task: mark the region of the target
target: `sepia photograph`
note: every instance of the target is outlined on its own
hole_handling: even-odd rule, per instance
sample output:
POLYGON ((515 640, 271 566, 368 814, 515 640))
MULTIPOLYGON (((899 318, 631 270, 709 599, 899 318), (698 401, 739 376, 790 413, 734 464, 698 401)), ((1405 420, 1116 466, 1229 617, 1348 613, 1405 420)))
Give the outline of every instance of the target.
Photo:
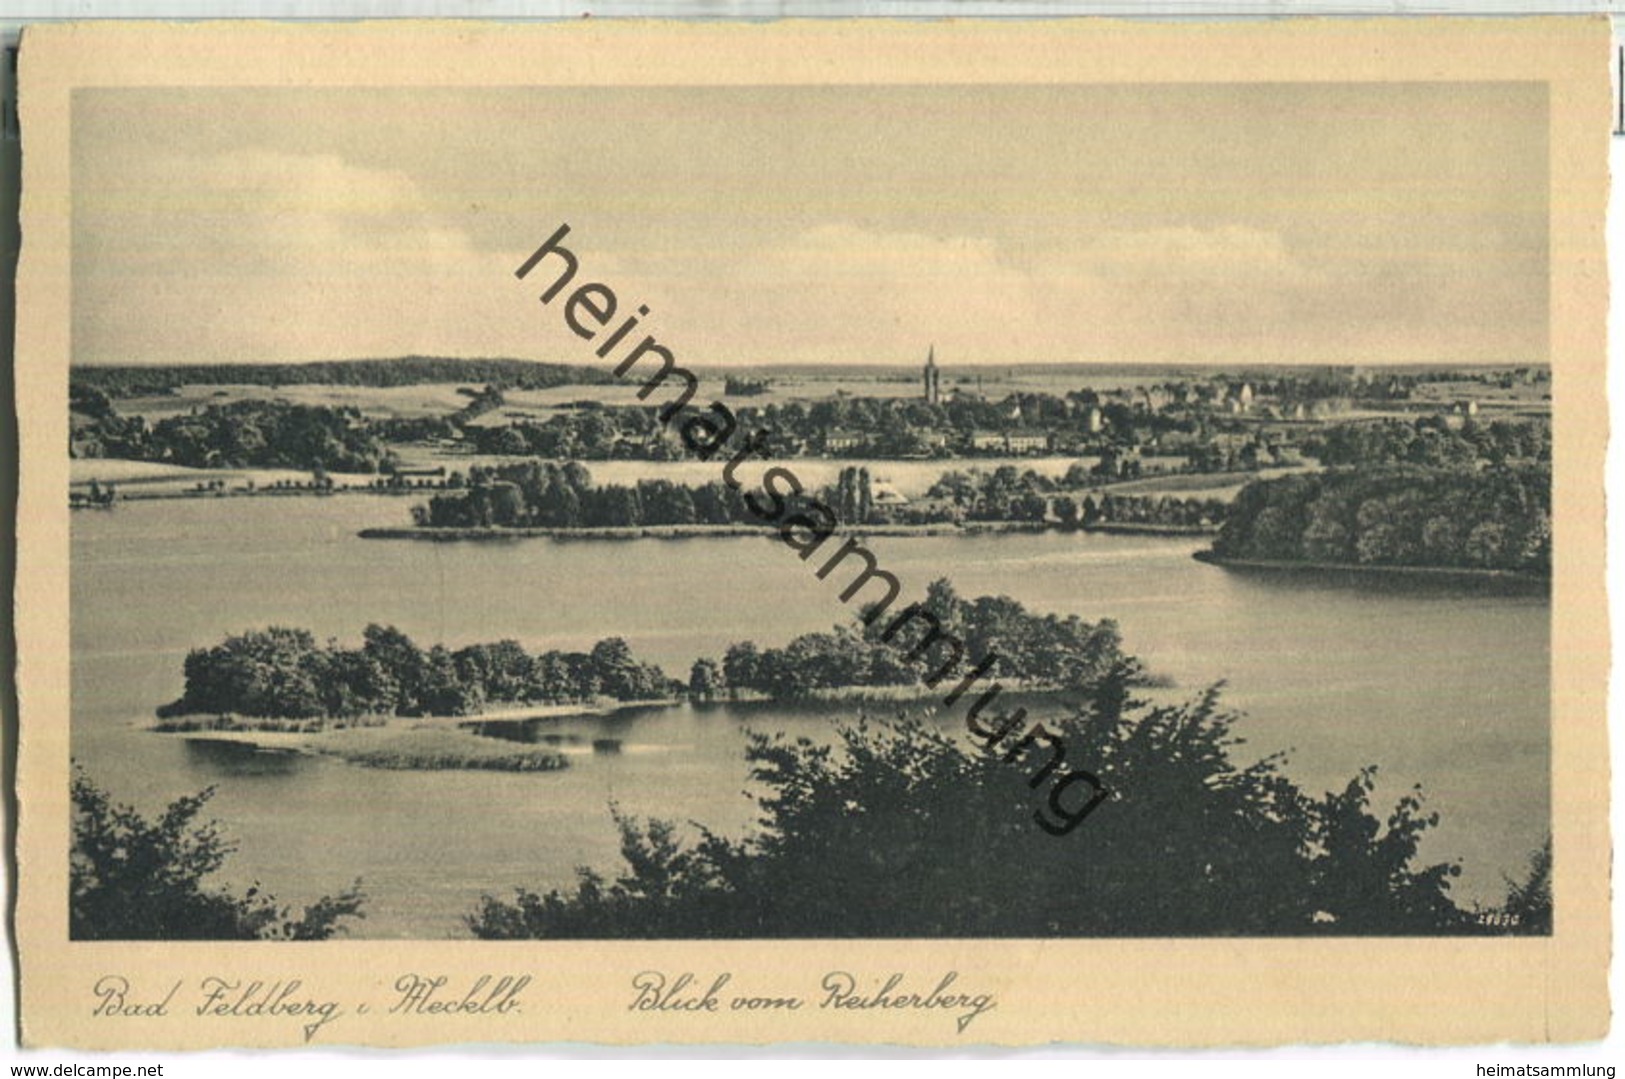
MULTIPOLYGON (((1554 512, 1554 493, 1600 486, 1601 376, 1592 318, 1553 284, 1592 254, 1572 245, 1583 170, 1558 152, 1563 99, 1536 77, 1338 78, 760 78, 745 36, 727 78, 480 85, 360 77, 349 85, 148 79, 72 84, 53 148, 67 168, 50 266, 63 284, 49 426, 57 485, 33 503, 61 516, 66 690, 45 806, 65 844, 50 877, 67 945, 251 942, 230 971, 166 977, 108 964, 64 994, 99 1022, 157 1016, 280 1017, 307 1042, 357 1009, 255 965, 299 952, 287 942, 492 949, 499 942, 794 942, 825 954, 866 941, 1065 943, 1274 940, 1312 952, 1353 938, 1505 949, 1590 925, 1607 846, 1583 828, 1566 848, 1556 806, 1601 815, 1607 794, 1554 768, 1554 576, 1591 591, 1592 518, 1554 512)), ((835 959, 789 989, 682 964, 630 962, 614 974, 616 1011, 907 1012, 952 1037, 994 1036, 999 980, 962 963, 864 967, 835 959)), ((507 952, 482 982, 407 965, 380 980, 374 1011, 502 1017, 536 996, 539 976, 507 952)), ((1601 705, 1580 703, 1564 721, 1602 743, 1601 705)), ((24 687, 24 753, 40 717, 24 687)))

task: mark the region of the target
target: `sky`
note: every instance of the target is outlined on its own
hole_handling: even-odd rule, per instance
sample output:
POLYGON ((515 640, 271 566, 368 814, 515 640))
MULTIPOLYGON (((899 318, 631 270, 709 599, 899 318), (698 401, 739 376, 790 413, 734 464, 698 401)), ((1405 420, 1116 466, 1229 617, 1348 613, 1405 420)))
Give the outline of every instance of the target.
POLYGON ((1543 85, 1514 83, 407 89, 88 89, 75 91, 73 119, 73 346, 76 363, 272 362, 422 354, 602 363, 538 297, 541 271, 520 283, 512 271, 563 223, 585 281, 606 283, 626 307, 649 306, 645 327, 689 366, 918 363, 932 344, 945 367, 1021 363, 1528 363, 1548 360, 1547 104, 1543 85))

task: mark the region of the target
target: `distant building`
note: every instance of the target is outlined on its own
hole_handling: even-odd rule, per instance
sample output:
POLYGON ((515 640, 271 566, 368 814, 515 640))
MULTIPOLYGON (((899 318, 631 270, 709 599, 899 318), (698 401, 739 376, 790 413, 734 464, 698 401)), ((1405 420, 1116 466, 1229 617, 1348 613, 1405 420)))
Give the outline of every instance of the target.
POLYGON ((855 449, 864 444, 865 440, 864 436, 855 432, 843 430, 834 430, 827 433, 824 438, 824 447, 827 452, 840 452, 855 449))
POLYGON ((1012 432, 977 430, 972 433, 971 444, 974 450, 1021 454, 1044 452, 1050 448, 1050 437, 1045 431, 1019 430, 1012 432))
POLYGON ((941 403, 940 371, 934 361, 934 344, 928 351, 928 358, 923 371, 924 397, 926 403, 935 405, 941 403))
POLYGON ((1005 435, 1001 432, 982 430, 977 430, 972 433, 971 440, 972 448, 976 450, 1001 450, 1005 448, 1005 435))
POLYGON ((877 479, 871 483, 871 495, 874 505, 908 505, 909 499, 896 489, 889 480, 877 479))
POLYGON ((1049 448, 1049 438, 1046 432, 1038 431, 1019 431, 1010 433, 1006 437, 1006 447, 1009 452, 1016 454, 1042 452, 1049 448))

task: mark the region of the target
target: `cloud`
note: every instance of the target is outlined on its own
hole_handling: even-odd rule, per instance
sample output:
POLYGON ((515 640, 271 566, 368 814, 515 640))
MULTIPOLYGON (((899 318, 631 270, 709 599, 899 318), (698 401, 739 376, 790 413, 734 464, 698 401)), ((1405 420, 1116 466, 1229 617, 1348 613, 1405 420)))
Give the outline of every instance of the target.
MULTIPOLYGON (((951 365, 1045 362, 1347 362, 1544 358, 1544 260, 1474 260, 1455 248, 1417 253, 1302 245, 1281 232, 1237 222, 1113 229, 1025 244, 978 235, 938 235, 833 220, 747 247, 725 232, 712 243, 681 230, 611 243, 605 228, 583 219, 567 241, 582 263, 579 279, 609 283, 627 309, 644 302, 654 311, 643 326, 695 368, 742 363, 910 363, 932 342, 951 365)), ((233 362, 408 354, 503 355, 597 363, 588 346, 562 326, 560 303, 539 309, 531 282, 516 284, 510 272, 557 224, 543 221, 508 252, 473 243, 479 207, 424 188, 403 172, 358 166, 340 156, 244 150, 199 157, 151 155, 88 169, 75 177, 75 355, 89 362, 233 362)))
POLYGON ((501 285, 522 254, 481 252, 418 185, 402 173, 358 167, 333 154, 305 155, 237 150, 204 158, 153 156, 98 184, 93 176, 75 207, 75 357, 94 362, 194 362, 269 361, 422 352, 497 354, 535 346, 526 322, 501 285))
POLYGON ((1064 254, 1044 256, 1006 249, 989 237, 943 237, 836 223, 809 228, 734 261, 710 263, 694 253, 652 257, 623 252, 625 271, 641 295, 655 297, 679 340, 704 341, 707 354, 729 362, 912 362, 932 342, 955 364, 1088 361, 1203 360, 1218 351, 1258 348, 1271 335, 1291 334, 1291 317, 1338 287, 1335 278, 1298 257, 1278 233, 1236 225, 1105 231, 1060 247, 1064 254))

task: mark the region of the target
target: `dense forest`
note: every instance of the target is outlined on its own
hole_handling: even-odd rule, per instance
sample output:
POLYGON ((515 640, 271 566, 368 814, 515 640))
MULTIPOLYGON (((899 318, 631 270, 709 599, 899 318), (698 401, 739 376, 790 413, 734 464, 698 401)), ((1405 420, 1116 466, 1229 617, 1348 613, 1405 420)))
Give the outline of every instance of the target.
POLYGON ((397 629, 373 624, 366 627, 361 648, 346 648, 333 641, 320 645, 307 630, 276 627, 234 635, 215 647, 191 650, 185 661, 184 696, 160 709, 160 715, 231 714, 250 717, 350 720, 365 716, 474 715, 488 704, 589 702, 603 697, 623 701, 667 698, 683 690, 656 666, 636 661, 624 639, 602 639, 588 652, 527 653, 517 641, 507 640, 450 650, 440 644, 424 650, 397 629))
POLYGON ((247 400, 209 406, 162 419, 149 426, 143 418, 118 416, 98 390, 81 388, 74 400, 85 405, 87 421, 75 427, 69 449, 74 456, 92 458, 109 457, 170 463, 198 468, 283 468, 368 473, 393 468, 395 455, 354 409, 299 405, 273 401, 247 400))
POLYGON ((1240 493, 1211 551, 1219 558, 1300 561, 1318 563, 1512 570, 1549 575, 1551 563, 1551 478, 1549 465, 1532 464, 1500 467, 1454 468, 1396 465, 1293 475, 1249 484, 1240 493))
MULTIPOLYGON (((720 664, 708 658, 697 661, 690 675, 690 694, 702 698, 753 692, 775 699, 803 699, 834 688, 913 686, 957 659, 948 647, 934 645, 912 657, 924 631, 917 626, 902 627, 889 641, 883 635, 900 611, 859 628, 839 624, 828 633, 809 633, 796 638, 782 648, 759 648, 749 640, 731 644, 720 664)), ((937 618, 942 632, 964 646, 964 655, 974 661, 997 653, 997 669, 990 677, 1034 688, 1055 688, 1091 683, 1122 658, 1117 624, 1109 619, 1092 623, 1075 616, 1037 615, 1009 596, 959 597, 947 579, 932 582, 922 607, 937 618)))
POLYGON ((438 383, 481 383, 505 388, 538 389, 570 384, 597 385, 613 381, 608 372, 596 367, 512 359, 465 359, 415 356, 399 358, 365 359, 287 363, 136 365, 72 365, 69 381, 118 397, 165 394, 185 385, 322 385, 385 387, 438 383))
POLYGON ((1023 471, 1006 464, 990 471, 948 471, 927 491, 927 498, 948 501, 963 509, 963 519, 974 521, 1053 521, 1065 527, 1086 527, 1103 524, 1120 523, 1205 528, 1222 521, 1229 505, 1221 499, 1181 498, 1152 495, 1126 495, 1100 491, 1096 488, 1120 475, 1110 454, 1094 465, 1073 464, 1063 476, 1055 479, 1031 469, 1023 471))
POLYGON ((1126 660, 1078 689, 1081 702, 1070 714, 1044 721, 1067 747, 1067 766, 1087 767, 1113 794, 1076 834, 1058 839, 1033 825, 1035 794, 1024 770, 1009 766, 1013 752, 991 735, 964 737, 917 718, 860 721, 843 727, 835 747, 757 734, 746 749, 761 812, 761 829, 737 841, 700 827, 698 841, 684 842, 673 823, 618 818, 626 867, 613 881, 584 868, 574 889, 485 896, 466 922, 479 938, 792 938, 1413 935, 1551 932, 1550 851, 1536 853, 1527 881, 1512 885, 1495 913, 1462 909, 1449 893, 1460 866, 1418 859, 1419 842, 1438 821, 1414 790, 1386 811, 1372 805, 1376 768, 1363 769, 1342 788, 1316 798, 1285 776, 1279 755, 1245 766, 1234 759, 1236 716, 1222 709, 1216 688, 1189 703, 1153 706, 1131 696, 1137 665, 1126 660))

